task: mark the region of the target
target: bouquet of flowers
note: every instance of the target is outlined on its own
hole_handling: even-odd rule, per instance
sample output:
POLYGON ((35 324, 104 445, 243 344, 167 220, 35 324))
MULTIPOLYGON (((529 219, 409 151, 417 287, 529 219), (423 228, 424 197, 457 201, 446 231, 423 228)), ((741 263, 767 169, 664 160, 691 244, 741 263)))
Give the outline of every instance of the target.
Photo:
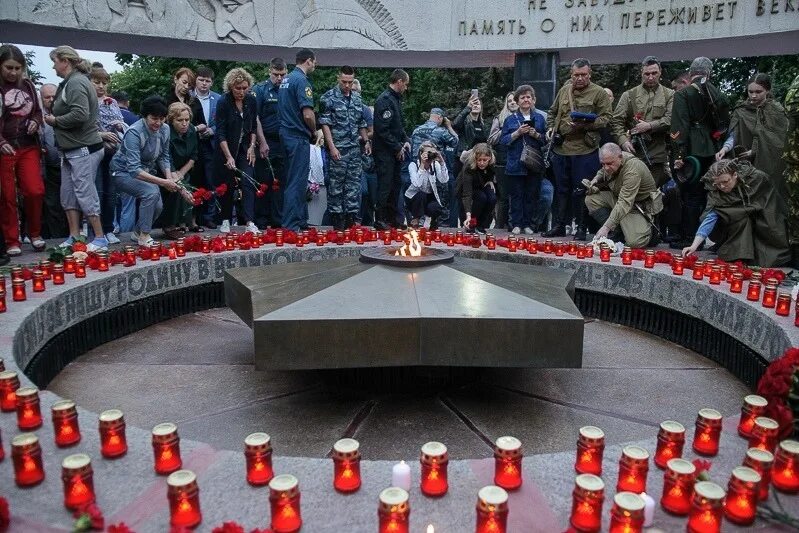
POLYGON ((797 417, 799 413, 799 348, 790 348, 779 358, 771 363, 758 383, 757 394, 769 400, 765 415, 779 422, 780 430, 780 439, 784 439, 797 432, 797 417))

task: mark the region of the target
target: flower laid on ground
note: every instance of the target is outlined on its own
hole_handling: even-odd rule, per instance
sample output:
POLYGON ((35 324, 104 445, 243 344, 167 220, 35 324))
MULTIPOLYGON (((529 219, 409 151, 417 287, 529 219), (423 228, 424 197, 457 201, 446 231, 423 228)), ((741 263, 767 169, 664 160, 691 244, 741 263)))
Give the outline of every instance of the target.
POLYGON ((776 420, 780 427, 780 439, 785 439, 795 432, 795 419, 799 412, 799 374, 796 370, 799 366, 799 348, 790 348, 779 358, 771 363, 764 374, 758 382, 757 393, 767 399, 768 403, 766 410, 766 416, 776 420))
POLYGON ((229 522, 225 522, 220 526, 215 527, 212 529, 212 533, 245 533, 245 528, 236 522, 232 521, 227 521, 229 522))
POLYGON ((0 496, 0 533, 5 532, 9 528, 10 524, 10 512, 9 505, 6 499, 0 496))
POLYGON ((73 517, 77 519, 73 525, 73 533, 86 532, 84 531, 97 530, 102 531, 104 528, 104 517, 99 507, 96 503, 88 503, 77 508, 73 513, 73 517))
POLYGON ((115 524, 109 525, 107 529, 107 533, 134 533, 134 531, 129 528, 124 522, 120 522, 119 524, 115 524))
POLYGON ((692 463, 696 467, 697 480, 702 481, 710 481, 710 477, 709 472, 712 465, 711 461, 702 459, 694 459, 692 463))

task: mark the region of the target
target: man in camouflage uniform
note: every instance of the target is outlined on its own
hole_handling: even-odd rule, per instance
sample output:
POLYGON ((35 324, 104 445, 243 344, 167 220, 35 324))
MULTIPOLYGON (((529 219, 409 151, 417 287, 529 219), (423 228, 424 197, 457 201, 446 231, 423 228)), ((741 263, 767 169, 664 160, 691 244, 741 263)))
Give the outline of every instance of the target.
POLYGON ((431 141, 437 146, 439 153, 443 154, 447 147, 453 148, 457 147, 459 139, 450 122, 444 115, 444 111, 440 108, 435 107, 431 110, 428 121, 423 124, 416 127, 413 132, 411 138, 411 155, 414 160, 418 157, 418 151, 424 141, 431 141))
POLYGON ((789 215, 788 221, 790 238, 792 243, 799 241, 799 76, 797 76, 789 88, 784 101, 784 108, 790 120, 783 158, 786 164, 786 168, 784 174, 786 186, 788 193, 789 215))
POLYGON ((329 184, 327 192, 327 201, 334 229, 341 230, 350 227, 359 216, 361 188, 362 153, 371 154, 371 149, 367 127, 363 112, 363 103, 359 94, 352 90, 355 72, 352 67, 342 66, 338 76, 338 85, 324 94, 320 101, 321 113, 319 121, 322 127, 327 148, 330 155, 328 172, 329 184))

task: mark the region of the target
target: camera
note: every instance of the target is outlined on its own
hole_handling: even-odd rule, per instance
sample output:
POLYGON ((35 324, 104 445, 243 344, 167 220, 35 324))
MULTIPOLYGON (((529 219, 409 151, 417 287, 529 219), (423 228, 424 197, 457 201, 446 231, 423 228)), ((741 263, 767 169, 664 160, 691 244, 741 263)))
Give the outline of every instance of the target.
POLYGON ((438 152, 435 150, 428 150, 427 153, 428 154, 427 156, 428 160, 434 159, 438 157, 438 152))

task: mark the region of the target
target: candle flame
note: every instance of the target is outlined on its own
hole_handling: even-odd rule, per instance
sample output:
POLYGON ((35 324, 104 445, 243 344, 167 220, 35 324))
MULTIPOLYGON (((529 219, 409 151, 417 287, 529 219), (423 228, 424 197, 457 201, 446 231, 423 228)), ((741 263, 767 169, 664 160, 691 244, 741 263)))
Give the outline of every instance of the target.
POLYGON ((60 429, 60 434, 64 436, 72 435, 73 433, 73 428, 69 425, 62 425, 60 429))
POLYGON ((36 465, 34 461, 29 457, 25 457, 23 465, 23 469, 28 472, 31 472, 36 470, 36 465))
POLYGON ((406 256, 417 257, 422 255, 422 246, 418 239, 418 232, 415 230, 410 230, 402 236, 404 242, 403 246, 396 251, 394 255, 397 256, 406 256))
POLYGON ((426 533, 434 533, 434 526, 431 524, 430 524, 427 526, 426 533))

